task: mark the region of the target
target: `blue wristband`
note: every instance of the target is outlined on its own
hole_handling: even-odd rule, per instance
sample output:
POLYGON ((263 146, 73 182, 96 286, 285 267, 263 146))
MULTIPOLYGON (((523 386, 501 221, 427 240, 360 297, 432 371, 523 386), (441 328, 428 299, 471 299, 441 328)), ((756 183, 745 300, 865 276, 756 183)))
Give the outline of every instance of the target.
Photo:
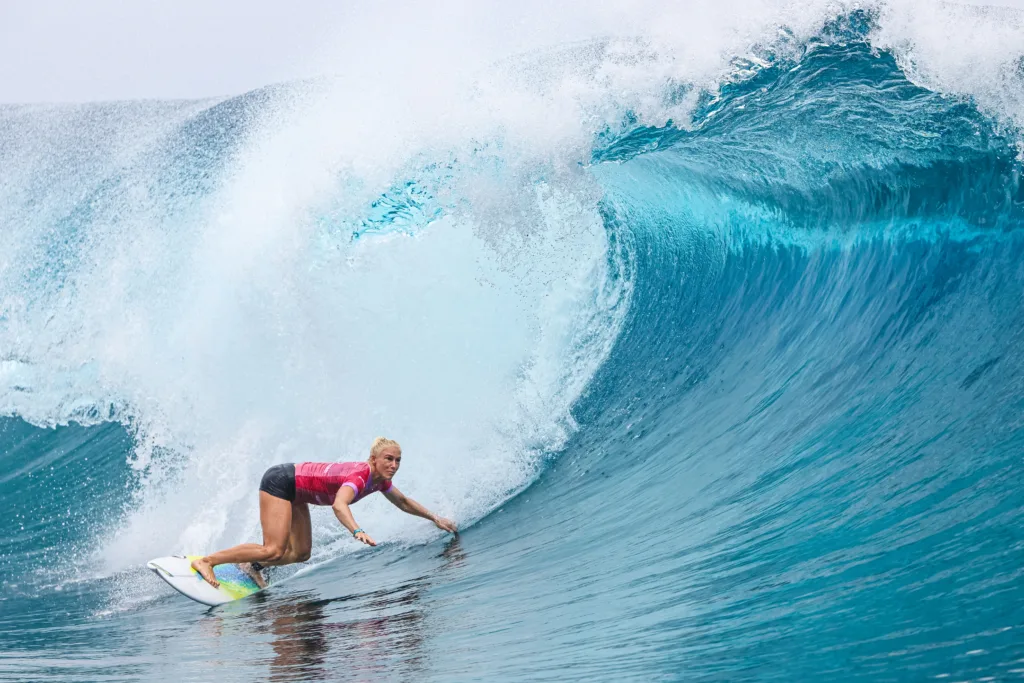
POLYGON ((352 531, 353 538, 354 537, 356 536, 360 533, 365 533, 365 532, 362 528, 358 528, 352 531))

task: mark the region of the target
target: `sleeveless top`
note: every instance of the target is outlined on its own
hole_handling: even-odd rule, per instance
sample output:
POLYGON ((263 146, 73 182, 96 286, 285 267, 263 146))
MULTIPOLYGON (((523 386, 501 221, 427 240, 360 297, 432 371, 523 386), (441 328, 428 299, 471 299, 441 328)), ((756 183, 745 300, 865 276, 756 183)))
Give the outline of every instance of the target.
POLYGON ((373 480, 368 462, 351 462, 329 463, 305 462, 295 464, 295 501, 316 505, 333 505, 337 494, 341 487, 348 486, 355 492, 353 503, 377 491, 385 492, 391 489, 393 483, 383 479, 373 480))

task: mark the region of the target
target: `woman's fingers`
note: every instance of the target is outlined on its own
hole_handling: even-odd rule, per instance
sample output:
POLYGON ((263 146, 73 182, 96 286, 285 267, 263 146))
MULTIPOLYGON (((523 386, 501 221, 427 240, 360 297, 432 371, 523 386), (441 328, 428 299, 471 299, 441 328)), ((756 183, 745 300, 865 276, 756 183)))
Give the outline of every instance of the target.
POLYGON ((367 534, 365 532, 361 532, 355 537, 360 541, 370 546, 377 546, 376 542, 367 534))
POLYGON ((457 527, 454 522, 448 519, 444 518, 438 518, 436 521, 436 525, 444 530, 454 533, 457 531, 457 527))

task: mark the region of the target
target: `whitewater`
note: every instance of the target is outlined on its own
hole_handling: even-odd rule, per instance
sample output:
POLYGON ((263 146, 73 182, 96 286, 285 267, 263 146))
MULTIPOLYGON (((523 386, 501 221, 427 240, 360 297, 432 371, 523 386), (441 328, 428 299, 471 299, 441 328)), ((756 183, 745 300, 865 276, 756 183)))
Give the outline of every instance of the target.
POLYGON ((388 62, 360 61, 327 74, 218 98, 0 107, 0 680, 919 680, 980 681, 1024 679, 1024 185, 1024 11, 950 4, 730 2, 601 6, 579 31, 519 53, 489 55, 472 26, 441 27, 388 62), (260 537, 256 489, 264 469, 281 462, 363 459, 378 434, 402 442, 401 490, 463 527, 454 539, 372 497, 353 510, 381 547, 361 548, 325 510, 315 510, 312 560, 264 594, 209 611, 181 597, 143 568, 153 556, 206 552, 260 537))

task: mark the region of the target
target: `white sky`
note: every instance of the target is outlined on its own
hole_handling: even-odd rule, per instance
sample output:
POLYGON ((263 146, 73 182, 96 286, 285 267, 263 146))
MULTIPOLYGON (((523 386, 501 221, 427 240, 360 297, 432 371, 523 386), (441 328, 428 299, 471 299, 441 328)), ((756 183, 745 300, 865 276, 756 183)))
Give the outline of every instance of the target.
POLYGON ((540 45, 556 44, 590 35, 587 31, 627 7, 635 0, 595 0, 565 1, 567 11, 556 22, 548 0, 193 0, 0 0, 0 102, 28 103, 150 98, 193 98, 236 94, 271 83, 342 71, 372 71, 378 65, 414 56, 418 45, 434 57, 465 61, 479 56, 488 59, 540 45))
MULTIPOLYGON (((50 102, 150 98, 192 98, 240 93, 266 84, 331 71, 330 60, 357 58, 367 52, 347 48, 342 43, 355 40, 376 50, 386 50, 388 41, 420 40, 441 22, 459 21, 467 31, 441 31, 451 38, 487 41, 487 52, 493 55, 496 48, 521 49, 527 43, 566 42, 565 26, 548 31, 536 19, 544 16, 546 3, 535 0, 505 0, 501 3, 445 4, 437 0, 415 3, 430 8, 385 11, 373 0, 173 0, 0 0, 0 102, 50 102), (531 26, 517 25, 509 7, 516 7, 519 15, 532 17, 531 26), (369 22, 363 14, 370 11, 375 15, 369 22), (530 35, 515 35, 517 27, 530 35)), ((992 0, 985 3, 1024 8, 1024 0, 992 0)))
POLYGON ((313 50, 342 22, 347 1, 309 0, 294 3, 271 0, 225 1, 205 0, 0 0, 0 102, 75 101, 138 98, 173 98, 231 94, 307 74, 313 50))

